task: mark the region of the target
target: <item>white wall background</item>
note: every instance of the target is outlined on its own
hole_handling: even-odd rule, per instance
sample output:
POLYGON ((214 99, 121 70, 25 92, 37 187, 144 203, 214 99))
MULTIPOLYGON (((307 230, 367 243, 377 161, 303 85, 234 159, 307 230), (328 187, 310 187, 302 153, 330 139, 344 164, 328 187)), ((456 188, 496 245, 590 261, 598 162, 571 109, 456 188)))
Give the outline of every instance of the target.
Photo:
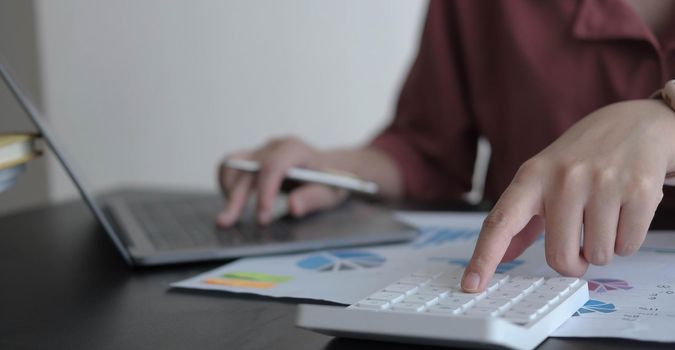
MULTIPOLYGON (((214 166, 224 154, 238 149, 257 146, 273 135, 296 134, 321 148, 354 145, 365 141, 389 120, 403 78, 415 53, 427 1, 394 0, 361 1, 271 0, 116 0, 35 0, 44 108, 90 183, 98 190, 128 184, 215 188, 214 166)), ((50 198, 58 200, 75 196, 74 189, 53 161, 48 169, 50 198)))
MULTIPOLYGON (((38 107, 42 106, 38 48, 34 4, 31 0, 0 0, 0 61, 11 70, 16 79, 20 80, 25 91, 33 100, 38 107)), ((39 159, 30 163, 16 185, 8 191, 0 193, 0 213, 7 213, 43 204, 47 201, 48 196, 47 185, 47 167, 44 159, 39 159)), ((11 132, 31 132, 35 130, 4 84, 0 82, 0 133, 11 132)))

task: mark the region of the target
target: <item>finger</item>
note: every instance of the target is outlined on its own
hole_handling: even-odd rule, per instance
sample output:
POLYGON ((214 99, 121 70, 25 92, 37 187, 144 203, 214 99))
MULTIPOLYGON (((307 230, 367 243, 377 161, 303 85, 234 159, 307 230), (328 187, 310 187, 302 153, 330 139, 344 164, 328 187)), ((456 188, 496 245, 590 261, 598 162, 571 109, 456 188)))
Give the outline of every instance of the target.
POLYGON ((225 172, 224 180, 225 194, 228 195, 232 190, 236 182, 236 181, 241 174, 242 172, 235 169, 232 169, 228 168, 225 172))
POLYGON ((468 292, 475 292, 483 290, 494 273, 497 266, 502 259, 513 237, 523 229, 534 215, 538 214, 541 204, 539 186, 530 186, 520 183, 512 183, 504 192, 498 202, 485 220, 472 257, 464 273, 461 284, 463 289, 468 292))
POLYGON ((312 184, 302 186, 290 193, 289 200, 290 213, 295 217, 301 217, 309 213, 330 208, 336 205, 346 198, 347 194, 346 190, 339 190, 316 184, 312 184))
POLYGON ((259 174, 257 183, 258 191, 258 199, 257 208, 258 222, 264 225, 269 224, 272 218, 272 208, 274 204, 274 200, 277 195, 286 172, 290 165, 274 162, 264 165, 259 174))
POLYGON ((560 274, 567 276, 581 276, 587 269, 588 263, 584 258, 581 251, 581 231, 583 216, 583 204, 585 200, 578 196, 575 188, 563 187, 562 191, 555 193, 545 201, 545 217, 546 223, 545 242, 546 258, 549 265, 560 274))
POLYGON ((543 233, 545 224, 542 216, 536 214, 530 221, 512 240, 503 257, 502 262, 512 261, 519 256, 543 233))
POLYGON ((599 191, 596 195, 592 196, 586 205, 583 218, 583 255, 586 261, 594 265, 605 265, 611 262, 614 252, 620 208, 620 199, 615 196, 616 191, 599 191))
POLYGON ((306 147, 299 146, 300 142, 294 139, 285 139, 280 141, 273 141, 261 151, 256 153, 255 157, 260 159, 261 167, 258 177, 257 183, 258 191, 258 222, 264 225, 269 223, 272 219, 272 208, 276 197, 287 172, 291 167, 300 165, 309 158, 306 147))
POLYGON ((240 218, 243 209, 248 199, 249 193, 253 183, 254 178, 252 174, 242 173, 237 180, 229 195, 228 202, 224 211, 218 216, 217 221, 218 225, 224 227, 230 227, 240 218))
POLYGON ((663 196, 661 191, 657 189, 657 193, 640 198, 636 198, 623 204, 621 208, 616 240, 614 249, 617 254, 623 256, 630 255, 636 252, 643 243, 656 210, 663 196))
POLYGON ((231 191, 235 184, 239 176, 242 172, 235 169, 228 168, 223 164, 221 164, 219 174, 219 181, 222 194, 227 197, 231 191))
MULTIPOLYGON (((222 193, 227 196, 229 192, 234 185, 241 171, 227 167, 225 164, 225 160, 219 165, 218 178, 222 193)), ((250 151, 239 151, 229 154, 225 159, 250 159, 251 153, 250 151)))

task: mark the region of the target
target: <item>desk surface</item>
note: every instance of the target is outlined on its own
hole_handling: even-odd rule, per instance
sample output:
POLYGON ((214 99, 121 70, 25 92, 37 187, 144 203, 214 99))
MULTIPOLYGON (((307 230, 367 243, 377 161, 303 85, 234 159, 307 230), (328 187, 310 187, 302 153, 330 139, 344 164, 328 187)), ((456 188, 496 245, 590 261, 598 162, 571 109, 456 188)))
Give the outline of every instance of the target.
MULTIPOLYGON (((0 291, 0 349, 239 349, 350 349, 371 348, 385 345, 392 349, 409 349, 407 345, 340 339, 317 334, 294 327, 295 305, 293 301, 219 293, 188 292, 168 289, 168 284, 214 267, 219 264, 206 264, 157 268, 130 269, 117 254, 114 248, 83 204, 75 202, 25 212, 0 218, 0 275, 3 281, 0 291)), ((633 348, 648 344, 630 341, 606 339, 548 339, 540 349, 600 349, 633 348)), ((672 344, 648 343, 653 348, 672 348, 672 344)), ((424 350, 432 347, 417 347, 424 350)))

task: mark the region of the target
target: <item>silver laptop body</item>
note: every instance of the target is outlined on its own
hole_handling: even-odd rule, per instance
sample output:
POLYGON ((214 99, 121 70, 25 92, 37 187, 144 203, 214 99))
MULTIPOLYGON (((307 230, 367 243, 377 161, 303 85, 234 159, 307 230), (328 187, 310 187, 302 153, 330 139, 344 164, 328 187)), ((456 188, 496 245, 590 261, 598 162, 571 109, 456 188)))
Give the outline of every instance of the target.
POLYGON ((414 229, 396 221, 388 210, 359 201, 350 201, 335 210, 313 215, 299 220, 284 218, 266 227, 261 227, 253 223, 241 224, 226 230, 219 230, 213 225, 217 212, 223 208, 223 200, 218 194, 136 190, 121 190, 96 198, 91 194, 46 121, 0 61, 0 74, 11 92, 32 121, 71 179, 84 200, 126 262, 131 265, 154 265, 234 258, 246 256, 283 253, 360 245, 402 242, 414 238, 417 233, 414 229))

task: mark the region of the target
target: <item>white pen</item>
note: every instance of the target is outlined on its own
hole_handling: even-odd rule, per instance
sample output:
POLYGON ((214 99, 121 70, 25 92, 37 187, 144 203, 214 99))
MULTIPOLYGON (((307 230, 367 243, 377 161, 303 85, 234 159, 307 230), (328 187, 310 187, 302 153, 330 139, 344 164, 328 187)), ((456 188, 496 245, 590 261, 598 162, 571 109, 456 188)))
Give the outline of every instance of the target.
MULTIPOLYGON (((295 167, 287 170, 286 178, 297 181, 321 184, 324 185, 372 195, 378 193, 378 185, 374 182, 363 180, 357 177, 328 171, 319 171, 295 167)), ((231 158, 223 160, 222 166, 242 171, 251 172, 258 172, 260 168, 260 164, 256 161, 231 158)))

